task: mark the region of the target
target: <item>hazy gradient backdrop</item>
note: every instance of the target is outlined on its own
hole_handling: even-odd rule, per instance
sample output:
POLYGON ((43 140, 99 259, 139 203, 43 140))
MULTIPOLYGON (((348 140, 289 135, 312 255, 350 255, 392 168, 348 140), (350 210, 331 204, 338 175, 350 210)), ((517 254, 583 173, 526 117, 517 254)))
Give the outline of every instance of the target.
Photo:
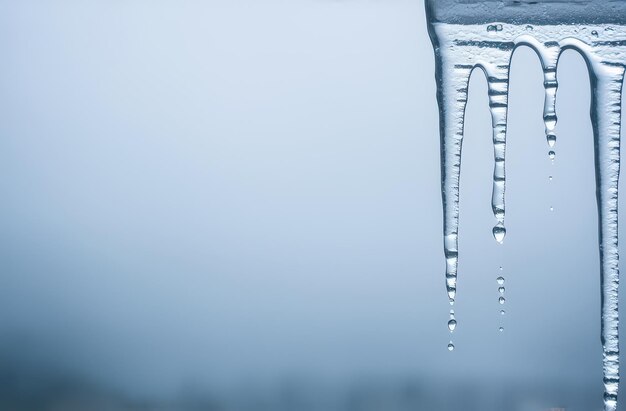
POLYGON ((493 159, 486 81, 478 70, 472 78, 462 173, 460 255, 455 352, 447 352, 449 303, 445 292, 438 131, 433 54, 426 28, 422 0, 0 0, 0 408, 10 410, 101 410, 400 411, 545 410, 551 407, 585 411, 602 409, 600 299, 592 135, 589 117, 589 81, 583 59, 573 51, 564 53, 559 70, 557 159, 551 166, 542 123, 543 83, 539 60, 528 48, 519 49, 513 57, 507 175, 507 239, 502 247, 492 239, 491 186, 493 159), (500 317, 496 280, 499 265, 505 267, 507 316, 500 317))

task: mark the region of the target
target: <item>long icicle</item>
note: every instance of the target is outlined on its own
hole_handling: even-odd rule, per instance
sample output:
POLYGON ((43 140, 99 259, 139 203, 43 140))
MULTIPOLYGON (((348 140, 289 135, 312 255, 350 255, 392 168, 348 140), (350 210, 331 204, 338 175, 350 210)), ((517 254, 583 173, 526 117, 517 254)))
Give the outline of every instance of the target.
POLYGON ((624 66, 614 64, 598 63, 592 74, 593 85, 591 115, 594 134, 597 197, 599 220, 599 246, 601 265, 601 286, 602 290, 601 317, 601 337, 603 349, 604 389, 605 411, 615 411, 617 407, 617 398, 619 381, 618 300, 619 271, 618 264, 618 185, 620 166, 621 95, 624 76, 624 66))
POLYGON ((458 256, 459 193, 459 186, 465 110, 467 102, 469 79, 473 66, 469 65, 457 65, 439 54, 437 58, 436 76, 438 85, 438 101, 441 114, 440 121, 441 155, 442 198, 444 209, 444 249, 446 260, 446 288, 450 304, 454 304, 456 295, 458 256))

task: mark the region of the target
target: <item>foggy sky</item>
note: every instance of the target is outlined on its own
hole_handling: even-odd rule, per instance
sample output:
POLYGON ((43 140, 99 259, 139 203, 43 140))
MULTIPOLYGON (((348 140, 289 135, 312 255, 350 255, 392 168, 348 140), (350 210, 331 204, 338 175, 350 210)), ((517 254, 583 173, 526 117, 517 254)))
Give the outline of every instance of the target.
POLYGON ((559 73, 557 156, 554 167, 548 159, 542 119, 543 92, 540 62, 528 48, 517 49, 513 58, 507 155, 507 238, 501 247, 492 239, 491 186, 493 159, 486 81, 478 71, 471 80, 461 182, 460 260, 454 353, 447 352, 449 307, 445 291, 438 130, 433 58, 422 2, 405 0, 63 1, 0 1, 0 359, 22 373, 42 375, 50 369, 141 398, 170 399, 189 386, 220 393, 242 384, 262 388, 284 378, 315 378, 339 385, 349 381, 414 377, 441 386, 444 378, 472 382, 489 398, 527 383, 559 387, 584 387, 601 402, 600 290, 588 75, 582 58, 569 50, 563 55, 559 73), (496 280, 499 265, 504 267, 507 316, 500 317, 496 280))

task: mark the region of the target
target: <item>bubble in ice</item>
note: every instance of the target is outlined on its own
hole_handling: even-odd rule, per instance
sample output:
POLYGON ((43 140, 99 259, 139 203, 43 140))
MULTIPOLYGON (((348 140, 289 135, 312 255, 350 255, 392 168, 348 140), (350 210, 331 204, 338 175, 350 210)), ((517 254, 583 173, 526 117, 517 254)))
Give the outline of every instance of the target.
POLYGON ((598 37, 599 34, 598 33, 596 30, 592 30, 594 31, 591 31, 591 35, 595 36, 593 37, 598 37))
POLYGON ((501 294, 505 292, 505 287, 499 287, 498 290, 500 294, 501 292, 501 294))
POLYGON ((499 297, 498 302, 499 300, 499 304, 501 304, 501 305, 505 303, 505 298, 503 297, 499 297))
POLYGON ((554 146, 556 142, 556 135, 551 133, 549 133, 546 138, 547 140, 547 142, 550 147, 554 147, 554 146))
POLYGON ((447 347, 448 349, 448 351, 453 351, 455 348, 454 344, 451 342, 450 342, 447 347))
POLYGON ((448 321, 448 328, 450 332, 454 331, 456 327, 457 323, 457 321, 453 319, 452 319, 448 321))
POLYGON ((503 285, 505 281, 504 277, 500 276, 496 279, 496 280, 499 285, 503 285))
POLYGON ((498 223, 492 230, 494 239, 499 243, 503 243, 504 239, 506 235, 506 229, 502 223, 498 223))
POLYGON ((493 24, 487 26, 487 31, 490 32, 497 32, 502 31, 503 27, 502 24, 493 24))

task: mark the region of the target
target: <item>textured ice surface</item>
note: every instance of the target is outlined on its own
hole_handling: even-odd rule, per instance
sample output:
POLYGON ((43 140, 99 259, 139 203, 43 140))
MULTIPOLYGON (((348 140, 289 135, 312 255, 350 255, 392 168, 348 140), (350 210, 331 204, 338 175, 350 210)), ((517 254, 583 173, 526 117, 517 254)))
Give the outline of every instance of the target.
POLYGON ((555 0, 537 1, 515 0, 426 0, 426 7, 429 23, 429 30, 435 51, 441 139, 442 191, 444 210, 444 245, 446 260, 446 289, 452 304, 456 296, 458 257, 459 187, 465 111, 470 74, 476 68, 482 69, 487 77, 493 131, 494 161, 492 207, 495 219, 494 236, 499 243, 505 241, 505 163, 510 58, 517 46, 526 45, 537 51, 543 68, 545 95, 544 118, 547 141, 551 147, 557 139, 554 131, 556 124, 557 65, 561 53, 567 49, 577 50, 585 59, 590 72, 592 95, 591 117, 594 134, 599 228, 600 269, 602 294, 601 336, 604 358, 605 410, 616 410, 619 378, 618 315, 618 256, 617 207, 620 164, 621 95, 626 61, 626 1, 604 0, 555 0))
POLYGON ((431 21, 444 22, 454 24, 478 24, 496 21, 514 24, 623 24, 624 20, 624 0, 484 0, 428 0, 427 5, 427 12, 431 21))

